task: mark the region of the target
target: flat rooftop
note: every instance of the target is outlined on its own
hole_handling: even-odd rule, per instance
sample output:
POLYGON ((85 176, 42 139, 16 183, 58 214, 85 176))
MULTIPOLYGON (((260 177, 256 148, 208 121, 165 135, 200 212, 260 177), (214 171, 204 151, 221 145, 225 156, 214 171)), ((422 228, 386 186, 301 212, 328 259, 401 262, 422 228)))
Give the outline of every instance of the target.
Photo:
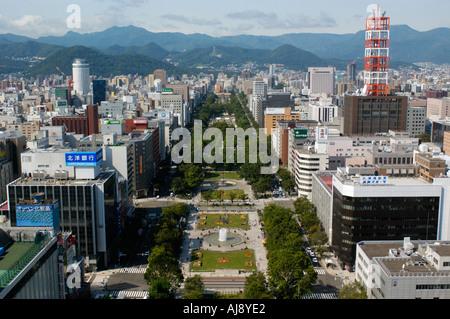
POLYGON ((83 185, 87 186, 102 183, 108 179, 110 175, 114 173, 113 171, 104 171, 99 174, 95 179, 74 179, 60 180, 49 178, 42 180, 33 179, 32 177, 28 177, 20 178, 8 184, 8 185, 19 186, 48 186, 46 185, 63 186, 70 185, 74 186, 79 185, 83 185))

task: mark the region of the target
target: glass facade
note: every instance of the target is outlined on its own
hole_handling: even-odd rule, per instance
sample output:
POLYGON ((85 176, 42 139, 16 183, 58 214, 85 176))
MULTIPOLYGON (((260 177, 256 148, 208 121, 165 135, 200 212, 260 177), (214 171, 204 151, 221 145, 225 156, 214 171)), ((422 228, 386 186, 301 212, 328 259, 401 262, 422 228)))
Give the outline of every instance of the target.
POLYGON ((45 194, 44 199, 58 199, 60 206, 60 230, 63 232, 72 232, 76 239, 76 246, 78 254, 82 256, 88 256, 91 258, 98 259, 98 254, 96 242, 96 211, 95 206, 96 196, 104 196, 104 200, 107 246, 109 251, 109 244, 113 244, 117 234, 116 223, 117 212, 115 207, 117 198, 115 184, 115 173, 107 173, 103 175, 100 175, 104 178, 96 183, 92 182, 62 182, 58 185, 56 181, 51 182, 21 183, 22 182, 8 184, 11 226, 16 226, 17 222, 16 213, 16 206, 19 201, 23 199, 32 199, 31 195, 37 192, 41 192, 45 194), (99 187, 101 183, 104 189, 103 194, 99 187))
POLYGON ((356 243, 368 240, 401 240, 405 237, 409 237, 413 240, 436 240, 438 232, 438 220, 440 197, 352 197, 344 196, 334 187, 333 198, 333 216, 332 223, 333 235, 332 246, 341 262, 347 265, 355 264, 356 243))

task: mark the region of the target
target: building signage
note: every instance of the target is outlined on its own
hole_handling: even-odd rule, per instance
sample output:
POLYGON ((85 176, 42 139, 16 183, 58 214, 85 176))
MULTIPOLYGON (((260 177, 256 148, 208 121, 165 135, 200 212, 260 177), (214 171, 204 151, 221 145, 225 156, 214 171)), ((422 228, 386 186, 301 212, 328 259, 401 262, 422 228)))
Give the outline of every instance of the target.
POLYGON ((306 138, 308 137, 308 133, 307 129, 294 129, 294 138, 306 138))
POLYGON ((143 119, 145 120, 140 119, 142 120, 133 120, 133 124, 146 124, 148 123, 147 120, 143 119))
POLYGON ((83 167, 93 167, 97 166, 103 161, 102 154, 102 149, 100 149, 96 152, 68 152, 65 154, 66 166, 83 167))
POLYGON ((173 93, 174 89, 173 91, 173 88, 163 88, 162 91, 164 93, 173 93))
POLYGON ((388 182, 388 177, 386 176, 361 176, 360 179, 360 183, 361 185, 376 184, 387 184, 388 182))
POLYGON ((285 113, 285 108, 266 108, 265 113, 265 114, 270 115, 284 115, 285 113))
POLYGON ((320 140, 328 139, 328 128, 326 127, 319 127, 317 130, 317 139, 320 140))
POLYGON ((119 120, 108 120, 110 121, 106 121, 105 124, 121 124, 123 123, 119 120))

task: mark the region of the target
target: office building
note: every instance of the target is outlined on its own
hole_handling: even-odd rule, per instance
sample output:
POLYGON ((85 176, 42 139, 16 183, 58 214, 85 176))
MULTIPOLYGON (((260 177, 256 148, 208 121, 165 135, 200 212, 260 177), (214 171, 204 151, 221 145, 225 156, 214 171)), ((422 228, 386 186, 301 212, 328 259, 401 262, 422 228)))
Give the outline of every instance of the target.
POLYGON ((328 154, 322 153, 317 153, 311 149, 307 149, 296 147, 291 150, 292 155, 290 159, 290 170, 295 182, 297 191, 299 196, 305 196, 309 199, 311 199, 312 191, 312 173, 316 171, 322 171, 328 169, 329 162, 329 158, 328 154))
POLYGON ((406 129, 409 133, 409 137, 416 137, 421 134, 425 133, 425 123, 427 115, 426 116, 427 111, 427 107, 419 106, 413 106, 409 105, 407 108, 407 122, 406 129))
POLYGON ((308 67, 309 78, 309 82, 310 94, 320 94, 324 93, 329 95, 333 95, 335 91, 335 67, 308 67))
POLYGON ((450 98, 446 97, 442 98, 428 98, 427 101, 427 106, 426 108, 427 112, 426 117, 429 118, 433 118, 438 120, 442 120, 448 118, 446 117, 450 117, 450 98))
POLYGON ((164 87, 167 83, 167 72, 163 69, 156 69, 153 73, 155 82, 157 81, 155 80, 160 80, 161 86, 164 87))
POLYGON ((450 242, 432 240, 428 241, 422 240, 412 240, 408 236, 402 240, 378 240, 358 242, 356 246, 356 256, 355 279, 361 283, 367 292, 369 299, 450 299, 450 242))
POLYGON ((87 136, 93 134, 99 134, 99 118, 98 105, 94 104, 95 105, 88 105, 85 112, 85 116, 57 116, 52 118, 52 126, 63 126, 66 128, 66 132, 73 132, 77 134, 83 134, 87 136))
POLYGON ((396 131, 405 131, 407 119, 407 96, 368 96, 346 95, 344 98, 344 116, 343 135, 373 135, 377 133, 386 133, 391 130, 396 131))
POLYGON ((102 149, 63 149, 53 148, 53 149, 30 151, 22 155, 24 176, 8 184, 8 219, 13 227, 18 226, 17 208, 22 201, 32 199, 34 194, 42 192, 42 201, 59 200, 60 228, 61 232, 72 232, 77 240, 77 251, 86 258, 88 264, 103 267, 117 258, 116 244, 117 232, 117 207, 118 203, 117 194, 117 179, 115 171, 107 171, 101 172, 100 167, 102 163, 102 149))
POLYGON ((105 118, 119 118, 123 117, 124 112, 127 108, 127 103, 122 101, 117 101, 111 102, 107 101, 103 101, 99 104, 98 108, 98 112, 100 117, 105 118))
POLYGON ((106 80, 94 80, 92 81, 93 93, 93 104, 101 105, 100 104, 101 102, 106 101, 106 80))
POLYGON ((447 240, 449 235, 448 194, 450 179, 445 177, 434 178, 433 184, 419 177, 412 178, 379 176, 375 175, 375 168, 367 166, 368 167, 354 167, 338 168, 337 173, 333 175, 332 186, 332 232, 331 245, 343 267, 351 267, 355 264, 356 250, 356 244, 361 241, 372 240, 400 240, 405 237, 410 237, 415 240, 447 240))
POLYGON ((265 117, 264 123, 265 123, 266 134, 271 135, 273 130, 277 127, 279 121, 305 120, 308 120, 308 113, 296 111, 293 111, 290 107, 280 108, 266 108, 264 113, 265 117))

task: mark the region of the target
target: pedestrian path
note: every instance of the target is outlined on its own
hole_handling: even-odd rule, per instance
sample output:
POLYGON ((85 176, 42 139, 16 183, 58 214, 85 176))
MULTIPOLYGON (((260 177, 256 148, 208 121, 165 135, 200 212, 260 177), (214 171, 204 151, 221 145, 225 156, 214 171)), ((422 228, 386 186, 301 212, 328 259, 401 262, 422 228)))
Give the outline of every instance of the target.
POLYGON ((316 267, 318 268, 314 268, 315 272, 319 274, 320 275, 326 275, 326 270, 322 268, 316 267))
POLYGON ((146 272, 146 268, 129 267, 127 268, 122 268, 120 269, 120 273, 144 273, 146 272))
POLYGON ((148 292, 146 291, 131 291, 123 290, 121 291, 109 291, 109 295, 110 295, 114 298, 118 298, 137 299, 147 299, 148 292))
POLYGON ((338 294, 336 293, 314 293, 312 294, 308 294, 302 297, 302 299, 338 299, 338 294))

